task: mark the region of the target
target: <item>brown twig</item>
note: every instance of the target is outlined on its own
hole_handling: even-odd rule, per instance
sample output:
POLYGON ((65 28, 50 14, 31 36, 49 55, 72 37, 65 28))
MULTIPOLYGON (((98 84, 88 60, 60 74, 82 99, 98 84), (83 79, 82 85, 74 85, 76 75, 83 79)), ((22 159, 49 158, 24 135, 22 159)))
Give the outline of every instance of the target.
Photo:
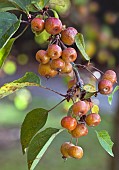
POLYGON ((41 88, 51 91, 63 97, 66 97, 66 95, 60 93, 54 90, 44 86, 40 85, 41 88))
POLYGON ((83 83, 82 83, 80 75, 78 70, 74 63, 72 63, 74 73, 75 73, 76 78, 77 82, 77 87, 78 85, 81 91, 83 90, 83 83))
MULTIPOLYGON (((86 70, 98 81, 97 77, 90 71, 86 65, 76 64, 75 65, 76 67, 81 68, 86 70)), ((92 67, 93 67, 93 66, 92 65, 92 67)), ((95 68, 95 67, 94 66, 94 68, 95 68)))
POLYGON ((97 68, 93 66, 91 66, 92 68, 96 70, 102 74, 104 74, 104 72, 103 72, 97 68))

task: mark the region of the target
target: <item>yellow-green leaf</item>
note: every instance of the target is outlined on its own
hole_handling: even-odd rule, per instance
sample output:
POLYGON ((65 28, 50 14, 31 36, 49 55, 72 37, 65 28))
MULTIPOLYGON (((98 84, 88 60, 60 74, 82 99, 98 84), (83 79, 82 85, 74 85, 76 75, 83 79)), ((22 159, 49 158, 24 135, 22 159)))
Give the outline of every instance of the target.
POLYGON ((95 95, 95 92, 86 92, 86 95, 85 93, 84 99, 88 99, 95 95))
POLYGON ((0 99, 11 94, 20 89, 27 86, 40 86, 40 78, 35 74, 31 72, 27 72, 23 77, 19 79, 9 83, 5 84, 1 87, 0 88, 0 99))
POLYGON ((99 113, 99 109, 98 105, 93 105, 93 106, 91 110, 92 113, 97 113, 98 114, 99 113))
POLYGON ((5 60, 9 54, 11 50, 13 44, 16 39, 15 38, 11 38, 13 39, 10 39, 4 47, 0 49, 0 68, 1 68, 5 60))
POLYGON ((84 58, 88 61, 90 60, 90 57, 86 54, 85 49, 85 45, 83 35, 80 33, 78 33, 75 37, 75 42, 80 52, 84 58))
POLYGON ((55 19, 56 18, 59 18, 59 16, 57 12, 55 10, 51 9, 54 14, 55 19))
POLYGON ((31 3, 34 4, 35 7, 40 10, 44 8, 48 3, 50 0, 32 0, 31 3))
POLYGON ((55 128, 48 128, 43 131, 36 134, 36 135, 31 141, 28 148, 27 157, 28 169, 30 170, 34 170, 34 169, 42 157, 45 152, 46 151, 53 140, 59 133, 63 131, 64 130, 60 130, 55 128))
POLYGON ((116 91, 119 90, 119 86, 116 86, 113 91, 108 97, 108 101, 110 105, 112 104, 113 96, 116 91))
POLYGON ((103 130, 99 132, 97 131, 95 131, 97 135, 97 137, 101 145, 110 155, 114 157, 114 155, 112 151, 112 148, 114 143, 112 142, 110 137, 107 131, 105 130, 103 130))
POLYGON ((96 92, 96 87, 90 84, 86 84, 85 86, 84 84, 84 90, 88 91, 86 92, 92 92, 90 93, 95 92, 96 92))

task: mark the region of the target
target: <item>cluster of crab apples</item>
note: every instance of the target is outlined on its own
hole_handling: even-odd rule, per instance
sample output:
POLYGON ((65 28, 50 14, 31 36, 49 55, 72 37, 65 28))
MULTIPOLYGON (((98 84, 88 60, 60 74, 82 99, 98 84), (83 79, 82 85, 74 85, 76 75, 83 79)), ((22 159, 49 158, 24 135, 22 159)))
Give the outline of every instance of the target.
POLYGON ((71 63, 75 61, 77 57, 77 53, 75 49, 69 46, 72 45, 74 43, 75 39, 75 35, 78 33, 76 29, 72 27, 64 28, 60 19, 53 17, 49 17, 44 21, 43 19, 39 18, 34 18, 31 23, 31 27, 33 31, 34 32, 41 33, 44 29, 51 35, 50 38, 51 40, 47 50, 39 50, 36 54, 36 59, 39 63, 38 72, 41 76, 43 76, 47 78, 54 77, 59 73, 63 74, 67 74, 71 72, 72 72, 72 65, 71 63), (67 45, 68 45, 68 47, 64 46, 67 45))
MULTIPOLYGON (((93 103, 86 100, 82 101, 83 100, 79 100, 79 101, 73 104, 72 107, 72 113, 71 111, 70 115, 63 117, 61 121, 61 126, 66 129, 67 129, 71 136, 72 137, 77 139, 88 134, 88 130, 87 125, 91 127, 93 127, 99 125, 101 121, 101 118, 99 114, 90 112, 89 114, 89 112, 91 109, 93 105, 93 103)), ((80 146, 74 145, 70 142, 65 142, 61 147, 61 151, 63 158, 67 158, 72 157, 78 159, 82 158, 83 156, 83 150, 80 146)))
MULTIPOLYGON (((77 53, 75 49, 70 46, 75 42, 75 37, 77 33, 78 33, 76 29, 72 27, 64 28, 60 19, 53 17, 49 17, 44 20, 42 18, 36 17, 31 22, 31 27, 32 31, 38 34, 45 30, 50 34, 49 43, 47 50, 39 50, 36 54, 36 59, 39 63, 38 71, 40 75, 46 77, 46 78, 55 77, 58 73, 64 74, 68 74, 72 72, 73 68, 73 67, 72 63, 76 60, 77 56, 77 53)), ((101 118, 99 114, 95 113, 92 112, 93 103, 92 103, 91 99, 87 100, 81 99, 79 96, 78 101, 74 102, 71 109, 71 113, 61 119, 61 126, 66 129, 67 129, 70 134, 72 137, 77 139, 88 134, 88 130, 87 126, 92 127, 99 125, 101 121, 101 118)), ((112 70, 107 70, 103 75, 101 80, 98 83, 98 92, 102 94, 107 95, 111 93, 113 89, 113 85, 115 84, 117 80, 116 73, 112 70)), ((72 157, 72 158, 81 159, 83 156, 83 149, 79 146, 77 144, 75 145, 71 142, 66 142, 61 145, 61 150, 62 156, 64 159, 72 157)), ((78 87, 77 86, 77 81, 73 80, 72 79, 69 83, 69 92, 73 87, 80 88, 78 87)))
MULTIPOLYGON (((62 118, 61 122, 61 126, 66 129, 67 129, 70 134, 72 137, 77 139, 88 134, 88 130, 87 126, 92 127, 99 125, 101 121, 101 118, 99 114, 91 112, 92 106, 93 108, 93 102, 92 104, 91 100, 79 100, 72 105, 71 109, 71 113, 66 116, 62 118)), ((101 94, 107 95, 111 93, 113 89, 113 85, 116 83, 117 79, 116 73, 112 70, 107 70, 103 75, 101 80, 99 81, 98 85, 98 89, 101 94)), ((66 143, 63 143, 60 150, 61 150, 62 156, 64 159, 72 157, 77 159, 81 159, 83 156, 83 149, 79 146, 76 145, 76 147, 73 143, 69 142, 64 142, 66 143)), ((70 80, 69 85, 70 85, 76 82, 71 80, 70 80)), ((70 87, 71 89, 71 86, 70 87)))

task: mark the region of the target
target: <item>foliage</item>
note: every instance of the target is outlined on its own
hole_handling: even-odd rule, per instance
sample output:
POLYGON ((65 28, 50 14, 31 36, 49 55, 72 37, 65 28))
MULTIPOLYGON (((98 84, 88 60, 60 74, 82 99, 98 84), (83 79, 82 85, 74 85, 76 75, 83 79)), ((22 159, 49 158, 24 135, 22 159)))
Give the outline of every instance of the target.
POLYGON ((45 124, 47 119, 48 113, 48 111, 44 109, 40 108, 36 109, 35 109, 28 113, 24 120, 24 121, 21 128, 21 141, 23 153, 25 153, 25 150, 28 146, 30 142, 33 137, 45 124))
POLYGON ((109 135, 107 131, 103 130, 99 132, 97 130, 96 132, 98 139, 103 148, 112 156, 114 156, 113 152, 112 151, 112 147, 114 143, 112 142, 109 135))
POLYGON ((116 91, 119 90, 119 86, 116 86, 112 93, 108 96, 108 101, 110 105, 112 104, 113 96, 116 91))
MULTIPOLYGON (((43 57, 41 61, 41 55, 35 58, 37 61, 40 62, 38 71, 41 76, 48 78, 56 76, 58 73, 63 74, 67 74, 73 72, 73 81, 69 82, 69 87, 65 95, 61 93, 43 86, 40 82, 40 78, 36 74, 31 72, 27 72, 24 76, 12 82, 3 85, 0 89, 0 98, 7 96, 26 86, 36 86, 44 89, 49 90, 63 97, 63 100, 55 106, 49 110, 42 108, 38 108, 31 111, 27 114, 22 124, 21 129, 21 142, 23 154, 27 153, 27 161, 29 170, 33 170, 53 140, 64 129, 60 129, 49 127, 45 130, 43 129, 47 121, 48 115, 50 111, 51 111, 64 101, 73 101, 73 105, 71 105, 69 109, 65 121, 70 117, 77 123, 73 130, 75 130, 77 124, 82 124, 92 126, 96 126, 100 123, 101 119, 99 113, 99 107, 91 102, 92 96, 96 96, 100 93, 106 95, 112 93, 108 98, 109 103, 111 104, 113 95, 119 88, 117 85, 113 92, 112 91, 114 83, 117 81, 115 76, 115 79, 109 75, 106 78, 107 84, 99 85, 100 82, 103 81, 103 75, 98 85, 98 90, 96 90, 96 87, 91 84, 84 84, 80 77, 79 68, 86 69, 91 75, 97 79, 89 68, 91 66, 90 62, 90 58, 85 50, 85 44, 83 36, 81 33, 71 33, 71 36, 69 32, 69 37, 73 38, 69 40, 69 45, 68 43, 63 40, 61 32, 64 29, 60 20, 57 12, 53 9, 51 9, 46 5, 50 3, 49 0, 7 0, 3 1, 0 2, 0 24, 0 67, 2 67, 9 54, 16 39, 18 39, 31 24, 32 29, 35 35, 43 34, 44 27, 48 37, 49 43, 48 49, 43 57), (77 53, 73 46, 74 42, 83 57, 88 62, 86 65, 76 64, 74 62, 77 57, 77 53), (25 21, 22 20, 22 14, 18 19, 16 15, 8 11, 12 10, 18 10, 22 13, 25 13, 27 20, 25 21), (55 69, 51 68, 51 63, 53 63, 54 59, 59 59, 64 63, 64 67, 58 65, 55 69), (32 25, 31 23, 33 19, 39 19, 40 16, 40 21, 43 28, 38 30, 38 25, 32 25), (23 31, 14 38, 13 37, 21 25, 21 23, 25 23, 26 25, 23 31), (54 16, 55 17, 50 17, 50 21, 52 20, 47 27, 43 25, 48 21, 51 10, 54 16), (59 49, 52 51, 48 53, 49 47, 57 47, 59 45, 59 49), (63 56, 63 52, 69 49, 68 54, 63 56), (87 113, 89 117, 93 116, 93 118, 87 120, 87 113), (72 48, 75 53, 70 55, 72 48), (70 64, 70 70, 68 66, 66 71, 66 65, 70 64), (49 59, 47 63, 45 57, 49 59), (93 119, 98 116, 98 119, 93 119), (68 46, 72 44, 71 48, 68 46), (42 62, 44 59, 46 63, 42 62), (32 16, 30 12, 33 12, 32 16), (55 53, 52 55, 53 51, 55 53), (58 53, 59 51, 60 48, 60 53, 58 53), (59 24, 57 27, 57 23, 59 24), (48 57, 50 56, 50 60, 48 57)), ((107 131, 104 130, 100 132, 96 131, 97 137, 100 143, 105 150, 113 157, 112 148, 113 144, 107 131)), ((99 72, 103 74, 102 71, 94 67, 91 68, 99 71, 99 72)), ((72 122, 68 122, 69 127, 72 122)), ((63 158, 66 159, 67 158, 63 154, 63 158)), ((67 121, 63 123, 67 125, 67 121)), ((84 132, 81 136, 85 136, 84 132)), ((69 153, 68 149, 66 153, 69 153)))
POLYGON ((48 128, 43 131, 36 134, 36 135, 31 141, 29 145, 27 157, 28 167, 30 169, 34 169, 36 165, 37 165, 39 161, 42 157, 45 152, 53 140, 62 130, 61 130, 54 128, 48 128))
POLYGON ((83 35, 80 33, 78 33, 75 38, 75 40, 76 44, 82 55, 86 60, 90 60, 89 56, 86 54, 85 49, 85 45, 83 35))
POLYGON ((0 98, 2 98, 13 93, 18 90, 24 87, 29 86, 40 86, 40 80, 38 76, 31 72, 28 72, 30 73, 26 73, 22 78, 19 78, 19 79, 12 82, 6 84, 1 87, 0 88, 0 98))

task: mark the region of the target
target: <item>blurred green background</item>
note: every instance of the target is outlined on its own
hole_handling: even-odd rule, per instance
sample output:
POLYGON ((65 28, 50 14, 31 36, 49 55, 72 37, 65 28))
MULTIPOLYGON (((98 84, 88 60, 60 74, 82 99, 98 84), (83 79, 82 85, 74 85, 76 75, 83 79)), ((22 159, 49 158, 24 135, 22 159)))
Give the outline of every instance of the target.
MULTIPOLYGON (((119 77, 119 73, 119 32, 119 1, 105 0, 71 0, 50 0, 50 6, 58 12, 63 23, 64 24, 75 27, 79 32, 83 33, 86 44, 86 51, 92 60, 91 61, 94 66, 104 71, 108 69, 114 69, 119 77)), ((50 147, 41 160, 36 169, 45 170, 47 169, 52 170, 70 170, 74 169, 83 170, 100 170, 98 169, 107 170, 119 170, 119 115, 118 117, 119 110, 118 106, 119 100, 119 93, 117 92, 114 97, 112 105, 110 107, 107 101, 107 97, 99 95, 97 99, 94 99, 94 102, 99 104, 102 121, 100 125, 96 128, 90 128, 88 136, 82 137, 79 141, 79 145, 81 145, 84 150, 84 156, 82 160, 69 159, 65 162, 62 160, 60 152, 60 147, 63 142, 70 140, 70 135, 64 132, 55 139, 50 147), (94 130, 107 130, 111 136, 115 144, 114 149, 115 158, 111 158, 101 147, 97 139, 94 130)), ((22 155, 22 153, 19 138, 19 133, 21 124, 27 112, 38 107, 50 108, 60 101, 61 97, 44 90, 39 89, 36 87, 31 87, 27 89, 25 88, 5 98, 0 101, 0 170, 27 170, 26 157, 22 155)), ((40 49, 46 49, 48 36, 45 31, 36 38, 29 28, 22 37, 17 40, 10 55, 4 65, 3 69, 0 70, 0 85, 18 78, 24 75, 26 71, 34 71, 37 75, 37 70, 38 64, 35 60, 35 53, 40 49)), ((50 113, 48 123, 47 121, 47 126, 59 127, 61 118, 66 114, 66 105, 63 104, 50 113)), ((63 78, 59 76, 53 79, 47 80, 42 77, 42 84, 65 94, 67 88, 63 78)), ((80 72, 85 82, 89 81, 95 84, 95 80, 89 74, 85 73, 88 78, 84 77, 83 71, 80 72)), ((85 64, 84 58, 78 57, 77 63, 85 64)))
MULTIPOLYGON (((62 169, 67 170, 73 169, 88 170, 88 169, 97 170, 101 169, 104 170, 109 169, 109 166, 108 161, 110 160, 110 156, 103 150, 99 143, 94 130, 107 130, 112 137, 113 140, 113 117, 114 116, 110 115, 101 114, 102 120, 101 124, 96 128, 89 128, 89 133, 86 137, 82 137, 79 141, 79 145, 84 149, 84 156, 82 160, 68 159, 65 163, 62 157, 60 151, 60 147, 63 142, 68 141, 70 140, 70 136, 67 132, 63 132, 55 139, 50 147, 41 160, 36 169, 36 170, 40 169, 43 170, 47 169, 54 170, 58 169, 58 170, 62 169)), ((39 106, 45 108, 49 108, 53 106, 57 103, 56 100, 51 102, 46 103, 46 100, 41 100, 40 98, 36 98, 34 97, 33 101, 32 99, 32 104, 24 111, 17 110, 15 106, 6 101, 1 102, 0 107, 4 116, 1 116, 1 118, 0 123, 4 125, 2 126, 0 131, 2 139, 0 145, 1 149, 0 154, 0 160, 1 170, 6 170, 10 169, 15 170, 27 170, 26 158, 27 157, 22 155, 21 146, 20 147, 19 136, 19 129, 20 125, 22 122, 26 113, 30 110, 39 106)), ((64 105, 60 106, 50 113, 48 121, 46 125, 46 126, 57 127, 57 129, 60 125, 61 116, 62 117, 67 113, 64 109, 64 105)), ((75 139, 73 142, 76 143, 75 139)))

